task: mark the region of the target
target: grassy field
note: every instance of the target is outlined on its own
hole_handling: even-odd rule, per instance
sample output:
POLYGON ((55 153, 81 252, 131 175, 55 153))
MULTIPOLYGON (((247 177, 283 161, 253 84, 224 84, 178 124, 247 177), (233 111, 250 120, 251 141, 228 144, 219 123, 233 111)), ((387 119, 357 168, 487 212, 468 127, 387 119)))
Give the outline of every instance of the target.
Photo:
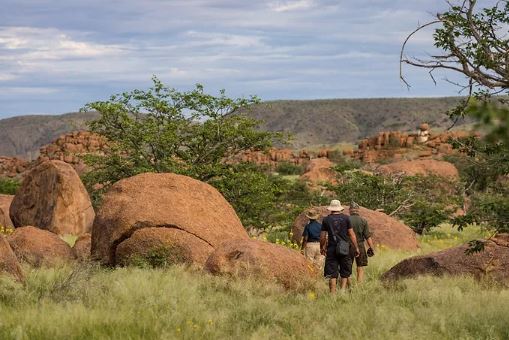
MULTIPOLYGON (((413 254, 379 249, 368 268, 367 282, 351 291, 331 297, 327 293, 325 281, 319 281, 315 288, 297 293, 284 291, 278 285, 252 280, 229 279, 209 276, 197 270, 181 267, 159 269, 123 268, 110 270, 88 265, 75 268, 29 270, 26 286, 22 286, 5 279, 0 280, 0 339, 197 339, 201 338, 228 339, 308 339, 312 338, 379 339, 509 339, 509 290, 486 283, 478 283, 469 278, 422 278, 404 281, 386 288, 378 281, 379 275, 403 258, 413 254)), ((483 232, 477 229, 468 229, 461 235, 447 226, 421 238, 422 253, 445 248, 479 236, 483 232)))

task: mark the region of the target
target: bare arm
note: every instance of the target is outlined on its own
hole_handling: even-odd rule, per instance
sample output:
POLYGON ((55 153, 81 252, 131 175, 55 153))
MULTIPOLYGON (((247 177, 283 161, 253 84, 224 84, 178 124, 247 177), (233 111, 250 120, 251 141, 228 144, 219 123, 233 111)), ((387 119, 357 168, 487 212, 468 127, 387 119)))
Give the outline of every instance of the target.
POLYGON ((306 246, 308 238, 308 236, 303 236, 301 242, 301 250, 304 250, 306 246))
POLYGON ((357 258, 360 254, 359 248, 358 245, 356 236, 354 230, 353 232, 353 228, 349 228, 351 229, 348 229, 348 233, 350 238, 352 242, 355 247, 355 255, 357 258))
POLYGON ((374 245, 371 237, 369 237, 365 240, 367 241, 369 247, 373 249, 374 247, 374 245))

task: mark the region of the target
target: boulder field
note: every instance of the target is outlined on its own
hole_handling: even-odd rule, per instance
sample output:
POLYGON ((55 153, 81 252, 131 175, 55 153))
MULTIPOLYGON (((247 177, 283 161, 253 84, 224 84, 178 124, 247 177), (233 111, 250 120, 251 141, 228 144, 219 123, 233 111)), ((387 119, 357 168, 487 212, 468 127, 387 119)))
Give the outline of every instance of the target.
POLYGON ((144 255, 159 248, 178 249, 184 259, 202 266, 208 257, 223 241, 249 238, 233 208, 216 189, 209 185, 186 176, 167 173, 146 173, 121 180, 113 185, 104 196, 102 205, 97 214, 92 231, 91 255, 93 259, 107 265, 115 265, 128 263, 130 258, 144 255))
POLYGON ((210 256, 205 264, 205 270, 216 275, 223 275, 245 277, 253 277, 276 281, 288 289, 293 289, 304 283, 308 280, 310 281, 319 274, 315 267, 300 254, 296 251, 285 247, 258 240, 243 239, 225 242, 216 249, 210 256))
POLYGON ((482 279, 486 278, 494 280, 502 284, 509 285, 509 234, 501 234, 485 241, 485 250, 469 255, 464 252, 469 249, 469 245, 467 244, 437 252, 435 252, 425 255, 412 257, 404 260, 393 267, 382 276, 383 280, 387 281, 415 277, 421 275, 426 275, 441 276, 445 275, 462 276, 472 276, 478 279, 482 279))
MULTIPOLYGON (((419 249, 419 245, 415 234, 413 230, 398 220, 384 213, 361 207, 359 215, 367 220, 375 245, 383 245, 389 248, 410 251, 419 249)), ((300 244, 301 239, 304 228, 309 220, 303 211, 296 219, 293 224, 292 231, 293 235, 291 239, 295 242, 300 244)), ((326 216, 331 213, 323 206, 314 208, 321 213, 320 222, 326 216)), ((348 215, 348 206, 345 206, 344 214, 348 215)))
POLYGON ((33 267, 50 266, 57 266, 63 263, 75 260, 74 254, 70 246, 57 235, 51 232, 30 226, 15 228, 13 233, 6 238, 9 244, 19 261, 27 263, 33 267))
POLYGON ((22 183, 10 206, 10 216, 15 228, 31 225, 61 235, 69 234, 79 235, 90 231, 95 215, 89 196, 77 173, 68 163, 56 161, 46 161, 33 168, 26 174, 22 183))

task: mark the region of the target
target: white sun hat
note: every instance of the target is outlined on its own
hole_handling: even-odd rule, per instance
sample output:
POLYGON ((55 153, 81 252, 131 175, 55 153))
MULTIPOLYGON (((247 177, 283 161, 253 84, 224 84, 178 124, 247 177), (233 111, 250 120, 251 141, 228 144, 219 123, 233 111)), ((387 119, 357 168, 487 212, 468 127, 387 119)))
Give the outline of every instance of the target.
POLYGON ((332 212, 336 212, 343 211, 344 209, 344 208, 339 200, 332 200, 327 208, 327 210, 331 211, 332 212))

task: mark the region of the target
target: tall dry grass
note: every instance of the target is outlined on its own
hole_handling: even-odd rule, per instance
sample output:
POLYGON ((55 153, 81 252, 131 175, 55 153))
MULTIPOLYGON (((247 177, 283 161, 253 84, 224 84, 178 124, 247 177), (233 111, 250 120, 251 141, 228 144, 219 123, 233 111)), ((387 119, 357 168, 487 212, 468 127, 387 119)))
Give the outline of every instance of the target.
MULTIPOLYGON (((423 278, 406 280, 385 288, 379 281, 379 275, 401 259, 412 254, 380 249, 368 268, 367 282, 349 292, 330 297, 324 280, 319 282, 314 290, 300 293, 284 291, 279 285, 253 280, 229 279, 207 275, 199 271, 179 266, 160 269, 122 268, 112 270, 90 265, 72 268, 29 270, 25 287, 3 278, 0 283, 0 339, 7 339, 270 339, 309 339, 313 338, 384 339, 509 339, 509 290, 484 282, 479 283, 470 278, 423 278)), ((422 241, 424 252, 445 247, 446 242, 463 242, 445 227, 434 235, 425 236, 422 241)))

